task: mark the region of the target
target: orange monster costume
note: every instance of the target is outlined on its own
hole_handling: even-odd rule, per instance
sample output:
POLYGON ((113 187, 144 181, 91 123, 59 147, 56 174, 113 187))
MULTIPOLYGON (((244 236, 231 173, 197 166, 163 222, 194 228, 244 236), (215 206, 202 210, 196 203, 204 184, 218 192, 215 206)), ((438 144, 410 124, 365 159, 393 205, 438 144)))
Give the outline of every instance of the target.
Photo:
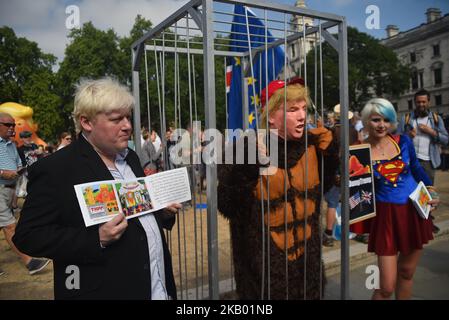
MULTIPOLYGON (((270 299, 286 299, 287 286, 286 277, 286 260, 288 267, 288 299, 320 299, 320 285, 324 286, 325 280, 320 265, 321 253, 319 221, 320 198, 319 159, 317 151, 333 152, 337 155, 337 146, 332 142, 332 132, 322 127, 308 130, 308 145, 306 150, 304 135, 299 141, 287 141, 287 153, 284 152, 284 139, 278 137, 278 169, 274 175, 259 177, 260 164, 247 164, 246 158, 244 165, 219 165, 218 206, 220 211, 230 222, 237 293, 240 299, 267 299, 268 286, 267 279, 270 271, 270 299), (304 292, 304 273, 305 261, 307 262, 306 271, 306 292, 304 292), (285 204, 284 176, 287 180, 287 199, 285 204), (261 198, 264 206, 264 215, 262 220, 261 198), (285 206, 287 215, 287 229, 285 225, 285 206), (307 201, 305 206, 305 193, 307 189, 307 201), (266 246, 269 240, 269 252, 266 246), (304 253, 306 249, 307 256, 306 260, 304 253), (306 233, 306 243, 304 237, 306 233)), ((249 138, 244 138, 245 150, 251 149, 249 138)))
POLYGON ((38 137, 36 133, 38 129, 38 125, 34 123, 32 118, 33 114, 33 108, 12 102, 7 102, 0 105, 0 112, 4 112, 10 114, 15 120, 16 126, 15 130, 16 134, 13 140, 17 142, 18 146, 23 145, 21 140, 18 135, 23 131, 28 131, 32 132, 32 139, 35 144, 40 145, 47 146, 47 143, 38 137))

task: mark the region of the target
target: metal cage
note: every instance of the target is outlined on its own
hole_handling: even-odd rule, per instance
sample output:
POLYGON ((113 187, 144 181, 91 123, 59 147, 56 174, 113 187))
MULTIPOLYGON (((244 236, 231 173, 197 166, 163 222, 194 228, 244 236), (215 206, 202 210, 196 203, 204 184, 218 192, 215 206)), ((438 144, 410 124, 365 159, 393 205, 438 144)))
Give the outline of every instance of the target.
MULTIPOLYGON (((240 57, 246 61, 246 74, 251 73, 249 61, 258 52, 282 45, 287 55, 289 45, 302 40, 305 44, 306 38, 312 35, 319 39, 316 44, 326 41, 338 52, 339 86, 342 128, 341 132, 342 172, 348 172, 348 73, 347 28, 345 17, 262 0, 191 0, 147 33, 132 45, 132 86, 136 104, 134 110, 134 135, 136 143, 141 135, 141 110, 139 85, 140 87, 139 72, 142 67, 148 68, 146 61, 147 52, 154 52, 158 82, 159 108, 163 144, 167 143, 164 136, 167 120, 164 115, 164 101, 175 95, 175 115, 181 116, 176 102, 179 97, 179 82, 172 92, 167 95, 164 83, 162 65, 167 54, 186 54, 189 66, 189 96, 194 89, 195 81, 191 82, 190 66, 194 62, 193 55, 202 55, 205 128, 217 128, 216 87, 216 67, 215 58, 220 57, 240 57), (259 46, 238 52, 232 50, 230 45, 223 41, 230 32, 233 5, 239 5, 250 7, 263 15, 267 26, 273 33, 274 41, 262 43, 259 46), (314 25, 304 25, 304 18, 312 18, 319 22, 314 25), (295 28, 295 23, 302 20, 302 29, 295 28), (287 17, 296 17, 297 21, 292 19, 287 24, 287 17)), ((217 165, 206 165, 207 192, 207 237, 208 299, 219 299, 219 254, 217 204, 217 165)), ((342 174, 341 186, 342 200, 342 238, 341 261, 341 299, 349 298, 349 235, 348 174, 342 174)), ((135 143, 136 152, 141 153, 141 144, 135 143)), ((192 103, 190 103, 190 122, 193 114, 192 103)), ((174 76, 179 80, 179 75, 174 70, 174 76)), ((200 297, 197 288, 196 299, 200 297)), ((183 292, 189 297, 187 289, 183 292)), ((175 65, 180 61, 175 58, 175 65)), ((147 79, 147 96, 148 94, 148 77, 147 79)), ((304 66, 304 73, 306 78, 306 70, 304 66)), ((300 44, 299 51, 303 49, 300 44)))

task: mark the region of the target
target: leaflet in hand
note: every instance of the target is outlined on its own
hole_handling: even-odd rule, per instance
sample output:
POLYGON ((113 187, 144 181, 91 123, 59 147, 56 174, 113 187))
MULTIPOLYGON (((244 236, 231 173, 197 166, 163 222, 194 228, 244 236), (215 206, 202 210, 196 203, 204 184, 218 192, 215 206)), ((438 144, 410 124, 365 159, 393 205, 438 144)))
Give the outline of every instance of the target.
POLYGON ((191 200, 191 194, 187 171, 185 167, 177 169, 170 170, 144 177, 128 180, 111 180, 94 182, 75 185, 74 187, 84 220, 86 226, 89 226, 106 222, 114 218, 118 214, 123 212, 127 219, 136 217, 162 209, 173 203, 180 203, 186 201, 191 200))
POLYGON ((416 188, 409 196, 417 211, 420 216, 425 219, 428 219, 431 207, 431 205, 427 203, 431 200, 432 200, 431 196, 423 182, 421 181, 416 188))

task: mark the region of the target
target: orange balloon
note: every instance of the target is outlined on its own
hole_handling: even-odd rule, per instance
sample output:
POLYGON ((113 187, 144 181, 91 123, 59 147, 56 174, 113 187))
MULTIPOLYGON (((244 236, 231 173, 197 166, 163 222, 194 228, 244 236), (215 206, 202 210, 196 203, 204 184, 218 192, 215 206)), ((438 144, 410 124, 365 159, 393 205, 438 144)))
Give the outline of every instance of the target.
POLYGON ((20 133, 24 131, 28 131, 32 132, 32 138, 33 142, 39 145, 47 146, 47 143, 40 138, 38 136, 36 132, 38 131, 38 125, 34 123, 32 118, 33 112, 33 108, 26 106, 13 102, 7 102, 0 105, 0 112, 9 113, 15 120, 16 125, 15 132, 16 133, 12 140, 16 141, 18 146, 21 146, 23 143, 20 137, 20 133))

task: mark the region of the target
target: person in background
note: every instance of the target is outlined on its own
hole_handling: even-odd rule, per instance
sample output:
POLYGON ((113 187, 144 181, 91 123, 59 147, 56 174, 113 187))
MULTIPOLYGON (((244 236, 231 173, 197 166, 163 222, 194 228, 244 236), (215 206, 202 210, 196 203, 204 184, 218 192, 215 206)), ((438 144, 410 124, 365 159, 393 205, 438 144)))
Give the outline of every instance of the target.
POLYGON ((15 192, 15 188, 17 180, 20 174, 20 169, 23 165, 15 145, 10 139, 15 135, 15 121, 13 117, 6 113, 0 113, 0 229, 3 229, 4 235, 7 242, 11 248, 21 259, 27 268, 30 275, 40 272, 47 266, 50 260, 33 258, 19 251, 11 239, 14 235, 16 231, 16 221, 13 214, 13 200, 15 192))
POLYGON ((327 114, 325 126, 328 128, 332 128, 334 127, 336 123, 335 114, 334 112, 331 112, 327 113, 327 114))
MULTIPOLYGON (((175 130, 173 126, 169 126, 166 130, 165 137, 166 146, 164 151, 166 155, 170 155, 173 147, 176 145, 177 141, 173 141, 172 139, 174 130, 175 130)), ((175 164, 172 162, 170 156, 165 156, 165 163, 162 163, 163 169, 168 170, 176 168, 175 164)))
POLYGON ((44 155, 45 157, 54 153, 55 151, 55 146, 50 144, 49 144, 45 147, 45 151, 44 155))
MULTIPOLYGON (((407 135, 391 135, 397 124, 397 117, 394 107, 388 100, 377 98, 367 102, 362 111, 362 121, 369 134, 366 142, 370 144, 371 148, 375 186, 376 216, 372 219, 371 224, 368 247, 368 252, 375 252, 378 257, 378 264, 380 272, 380 288, 374 291, 372 299, 388 299, 395 293, 396 299, 410 299, 412 293, 413 279, 424 245, 433 239, 432 230, 432 223, 430 219, 422 219, 408 197, 415 190, 419 181, 423 181, 434 194, 431 181, 417 158, 413 144, 407 135)), ((436 199, 431 201, 431 206, 436 206, 440 201, 436 199)))
POLYGON ((59 150, 70 144, 72 141, 72 137, 70 133, 68 132, 62 132, 60 135, 59 139, 59 143, 57 149, 58 150, 59 150))
POLYGON ((365 136, 363 123, 361 119, 361 117, 358 111, 355 111, 354 114, 353 118, 351 120, 351 125, 357 133, 357 137, 358 143, 362 143, 365 139, 366 138, 365 136))
MULTIPOLYGON (((441 165, 441 156, 440 147, 448 145, 449 137, 442 118, 437 114, 430 111, 430 93, 426 90, 422 89, 415 93, 414 97, 415 107, 414 111, 403 116, 400 121, 397 130, 397 134, 407 134, 412 140, 418 160, 424 169, 432 184, 434 184, 435 174, 435 170, 441 165)), ((439 232, 439 228, 433 224, 433 233, 439 232)), ((431 219, 435 219, 432 214, 431 219)))
POLYGON ((158 172, 159 166, 159 160, 162 150, 160 147, 158 151, 156 151, 153 142, 156 137, 153 133, 151 134, 146 130, 142 132, 142 135, 145 140, 145 142, 142 148, 141 156, 139 157, 141 165, 144 170, 146 176, 153 174, 158 172))
MULTIPOLYGON (((441 164, 440 169, 443 171, 445 171, 449 170, 449 145, 445 145, 441 146, 441 164)), ((449 115, 447 115, 443 117, 445 128, 449 128, 449 115)))
POLYGON ((159 152, 161 148, 162 143, 160 138, 157 132, 154 128, 156 127, 154 125, 151 131, 151 140, 154 146, 156 152, 159 152))
POLYGON ((32 139, 32 133, 29 131, 22 131, 19 135, 23 143, 18 149, 19 154, 21 158, 23 164, 27 166, 31 166, 34 163, 40 158, 43 157, 43 152, 39 147, 39 146, 34 143, 32 139))

